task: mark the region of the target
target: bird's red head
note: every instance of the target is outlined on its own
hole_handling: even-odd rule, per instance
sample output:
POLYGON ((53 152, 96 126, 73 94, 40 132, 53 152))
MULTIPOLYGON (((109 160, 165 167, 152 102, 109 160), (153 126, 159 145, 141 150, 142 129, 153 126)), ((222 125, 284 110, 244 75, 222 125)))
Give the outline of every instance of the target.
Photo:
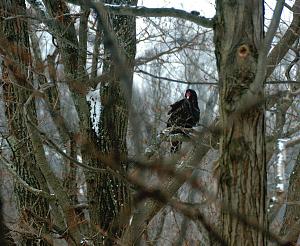
POLYGON ((187 98, 189 100, 196 100, 197 99, 197 95, 195 91, 191 89, 187 89, 185 93, 185 98, 187 98))
POLYGON ((187 90, 185 94, 185 96, 188 100, 192 95, 191 92, 187 90))

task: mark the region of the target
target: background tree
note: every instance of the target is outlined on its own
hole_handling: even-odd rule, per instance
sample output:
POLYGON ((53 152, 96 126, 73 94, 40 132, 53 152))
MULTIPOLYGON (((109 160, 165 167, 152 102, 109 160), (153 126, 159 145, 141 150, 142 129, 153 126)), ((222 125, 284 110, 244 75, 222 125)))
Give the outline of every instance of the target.
MULTIPOLYGON (((0 6, 1 16, 0 24, 2 40, 2 55, 6 58, 2 64, 2 78, 4 82, 4 97, 7 102, 14 102, 12 103, 7 103, 6 114, 9 125, 11 140, 15 143, 12 150, 13 154, 13 161, 18 174, 25 181, 31 186, 37 189, 41 188, 48 192, 49 190, 37 161, 34 151, 32 139, 26 140, 31 135, 27 128, 26 121, 23 110, 19 105, 24 105, 27 101, 31 93, 29 92, 33 89, 32 76, 29 67, 31 63, 31 59, 29 43, 28 25, 25 19, 19 19, 5 20, 2 18, 14 15, 23 15, 25 12, 25 1, 3 1, 0 6), (3 49, 7 44, 9 49, 3 49), (11 84, 8 80, 12 81, 11 84)), ((33 235, 24 236, 22 243, 28 245, 49 245, 45 240, 38 242, 36 237, 40 230, 47 231, 47 226, 43 223, 38 223, 34 217, 33 214, 47 219, 48 209, 48 201, 29 192, 21 186, 16 185, 16 192, 18 196, 19 209, 22 214, 19 222, 26 227, 32 224, 33 235)), ((33 103, 29 103, 28 110, 31 116, 35 114, 35 107, 33 103)), ((44 151, 40 149, 35 151, 44 151)))
MULTIPOLYGON (((107 79, 100 84, 100 100, 101 104, 96 113, 101 115, 97 124, 99 131, 92 133, 92 142, 96 148, 97 154, 92 166, 106 168, 108 163, 110 163, 108 168, 115 170, 123 176, 125 176, 128 168, 127 147, 126 139, 130 102, 131 104, 133 68, 136 49, 135 18, 131 17, 110 15, 110 13, 100 12, 106 16, 99 19, 98 25, 108 29, 107 31, 115 33, 115 41, 124 56, 122 61, 123 69, 126 69, 126 76, 124 76, 124 71, 120 71, 120 61, 116 60, 113 53, 115 48, 111 42, 110 37, 104 36, 104 56, 102 73, 107 75, 107 79)), ((88 175, 87 182, 87 191, 90 207, 91 222, 98 225, 110 235, 114 238, 122 236, 122 231, 127 223, 131 212, 131 202, 130 185, 119 177, 108 171, 98 175, 88 175)), ((115 4, 127 4, 135 6, 138 2, 135 0, 131 1, 112 1, 115 4)), ((107 243, 111 244, 111 238, 106 238, 107 243)), ((108 35, 105 31, 103 35, 108 35)), ((98 244, 99 240, 94 243, 98 244)), ((111 3, 111 0, 106 2, 111 3)))

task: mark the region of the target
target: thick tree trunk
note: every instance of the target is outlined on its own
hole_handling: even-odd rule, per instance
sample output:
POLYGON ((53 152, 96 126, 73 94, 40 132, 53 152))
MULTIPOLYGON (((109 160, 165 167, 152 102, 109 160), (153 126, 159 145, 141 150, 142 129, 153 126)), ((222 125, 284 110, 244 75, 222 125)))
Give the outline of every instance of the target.
MULTIPOLYGON (((266 224, 265 192, 266 184, 266 167, 264 133, 264 105, 256 105, 246 111, 238 110, 240 100, 244 93, 249 89, 249 85, 253 82, 257 71, 257 63, 258 53, 263 36, 263 0, 244 0, 242 1, 217 1, 217 16, 215 30, 215 40, 217 63, 219 74, 220 111, 223 130, 220 145, 221 151, 220 164, 220 189, 222 201, 224 205, 222 209, 221 225, 222 235, 229 245, 266 245, 266 239, 259 229, 247 226, 242 222, 241 216, 253 224, 265 228, 266 224), (240 215, 233 215, 232 211, 240 215)), ((259 95, 263 95, 263 91, 255 91, 259 95)))
MULTIPOLYGON (((125 95, 122 85, 122 80, 119 69, 116 65, 111 53, 111 48, 109 43, 104 43, 106 58, 104 61, 103 73, 110 73, 109 80, 100 84, 100 94, 101 102, 99 126, 97 135, 92 136, 92 140, 95 144, 100 155, 104 159, 100 160, 97 154, 95 160, 92 164, 106 169, 108 163, 112 169, 118 170, 121 175, 127 171, 127 152, 126 139, 128 120, 128 116, 131 93, 125 95), (104 164, 103 160, 106 160, 104 164)), ((107 245, 114 244, 114 238, 120 237, 124 228, 128 222, 131 208, 131 202, 128 184, 119 178, 108 172, 100 175, 88 175, 87 182, 89 203, 91 207, 90 211, 91 221, 94 225, 99 225, 102 230, 107 231, 109 237, 104 239, 107 245)), ((106 18, 112 20, 107 22, 113 24, 109 27, 115 32, 120 49, 124 52, 124 60, 130 76, 129 87, 132 88, 132 81, 134 61, 136 50, 135 17, 119 16, 112 16, 108 15, 106 18)), ((120 0, 112 2, 115 4, 129 4, 136 5, 137 1, 133 0, 128 1, 120 0)))
MULTIPOLYGON (((4 83, 4 98, 6 101, 6 109, 9 125, 10 133, 15 139, 13 146, 13 161, 17 171, 21 178, 27 182, 32 187, 49 192, 45 179, 40 170, 37 164, 31 140, 30 140, 26 126, 26 121, 23 110, 23 106, 31 94, 32 84, 30 73, 28 69, 31 63, 31 58, 29 45, 28 26, 26 18, 15 18, 4 20, 1 17, 0 24, 0 30, 1 36, 9 46, 1 47, 3 52, 7 52, 4 59, 2 79, 4 83)), ((23 236, 22 245, 49 245, 46 241, 39 238, 39 233, 47 231, 47 226, 35 221, 34 214, 47 220, 49 211, 49 204, 45 199, 37 196, 29 192, 21 186, 16 186, 16 193, 23 222, 32 227, 36 234, 29 235, 29 237, 23 236)), ((25 0, 6 0, 0 2, 0 10, 1 16, 13 17, 25 15, 25 0)), ((32 115, 36 115, 34 103, 31 103, 28 109, 32 115)))

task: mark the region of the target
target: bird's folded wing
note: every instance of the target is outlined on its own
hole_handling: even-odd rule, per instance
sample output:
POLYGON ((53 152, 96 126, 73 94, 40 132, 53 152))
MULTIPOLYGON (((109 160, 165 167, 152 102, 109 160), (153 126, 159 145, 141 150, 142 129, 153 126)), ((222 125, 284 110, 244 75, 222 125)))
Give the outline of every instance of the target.
POLYGON ((171 105, 170 104, 171 110, 169 110, 168 115, 172 113, 178 109, 180 107, 181 107, 185 99, 181 99, 183 100, 178 101, 171 105))

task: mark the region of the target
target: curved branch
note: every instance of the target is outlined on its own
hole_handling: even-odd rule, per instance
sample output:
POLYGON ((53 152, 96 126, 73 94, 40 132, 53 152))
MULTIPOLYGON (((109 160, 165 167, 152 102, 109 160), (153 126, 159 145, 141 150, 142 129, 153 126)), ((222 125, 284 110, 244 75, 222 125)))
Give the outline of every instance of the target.
MULTIPOLYGON (((150 17, 172 17, 184 19, 192 22, 203 27, 209 28, 213 28, 214 24, 214 18, 207 18, 199 15, 198 11, 194 11, 188 12, 183 10, 172 8, 150 8, 138 6, 124 5, 120 5, 104 4, 100 2, 96 2, 92 2, 95 7, 104 8, 108 11, 117 15, 135 16, 150 17)), ((67 0, 67 2, 78 5, 86 5, 85 1, 79 0, 67 0)))
POLYGON ((214 24, 214 19, 207 18, 199 15, 198 16, 198 12, 195 11, 189 12, 183 10, 172 8, 149 8, 137 6, 121 5, 117 5, 105 4, 104 6, 106 7, 108 11, 112 12, 117 15, 139 16, 148 17, 172 17, 184 19, 192 22, 198 25, 208 28, 212 28, 214 24))
POLYGON ((269 55, 267 59, 267 72, 266 77, 269 77, 279 63, 288 51, 290 47, 296 40, 299 37, 300 33, 300 0, 296 0, 292 8, 293 12, 293 19, 290 26, 289 27, 281 39, 277 44, 272 50, 269 55))
POLYGON ((250 89, 248 95, 250 92, 250 96, 252 96, 253 92, 260 91, 262 91, 263 85, 266 78, 267 68, 267 66, 265 66, 267 59, 267 55, 271 47, 271 44, 277 29, 279 25, 280 19, 284 5, 285 0, 278 0, 273 14, 272 19, 267 32, 260 49, 259 54, 257 66, 258 68, 255 77, 254 82, 250 85, 250 89))

